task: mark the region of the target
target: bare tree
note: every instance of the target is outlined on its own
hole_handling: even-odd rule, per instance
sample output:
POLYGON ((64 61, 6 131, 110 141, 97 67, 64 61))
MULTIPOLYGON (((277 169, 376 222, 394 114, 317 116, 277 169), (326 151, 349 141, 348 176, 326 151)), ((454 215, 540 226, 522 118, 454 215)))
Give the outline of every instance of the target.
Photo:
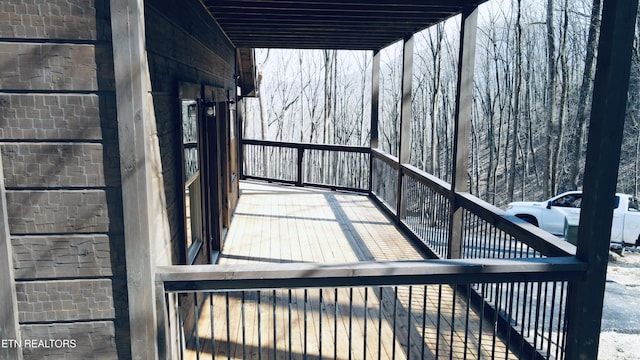
POLYGON ((593 0, 586 49, 584 67, 578 100, 576 115, 576 122, 573 128, 573 134, 570 145, 570 151, 567 157, 568 161, 568 188, 575 189, 579 188, 579 170, 582 158, 583 144, 585 140, 586 126, 586 120, 588 116, 588 98, 591 89, 594 76, 595 65, 594 61, 597 47, 601 7, 601 0, 593 0))

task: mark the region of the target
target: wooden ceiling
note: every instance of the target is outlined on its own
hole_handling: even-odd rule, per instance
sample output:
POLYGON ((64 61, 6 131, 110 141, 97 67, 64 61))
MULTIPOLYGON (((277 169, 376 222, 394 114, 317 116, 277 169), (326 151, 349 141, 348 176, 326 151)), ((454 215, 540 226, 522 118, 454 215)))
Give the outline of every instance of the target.
POLYGON ((464 8, 477 5, 487 0, 342 0, 325 1, 319 0, 201 0, 234 45, 239 48, 336 49, 365 50, 378 50, 450 17, 461 13, 464 8))

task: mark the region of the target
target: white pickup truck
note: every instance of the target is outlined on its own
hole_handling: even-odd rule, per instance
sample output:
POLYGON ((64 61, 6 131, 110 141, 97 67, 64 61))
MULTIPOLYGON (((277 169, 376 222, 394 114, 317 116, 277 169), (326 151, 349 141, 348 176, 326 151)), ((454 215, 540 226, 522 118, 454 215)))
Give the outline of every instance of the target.
MULTIPOLYGON (((562 236, 564 231, 565 217, 580 213, 580 208, 582 197, 582 191, 569 191, 556 196, 546 201, 538 202, 514 202, 507 205, 506 212, 533 224, 550 233, 562 236)), ((611 234, 611 242, 624 245, 629 244, 640 245, 640 204, 638 199, 632 195, 622 194, 616 194, 611 234)))

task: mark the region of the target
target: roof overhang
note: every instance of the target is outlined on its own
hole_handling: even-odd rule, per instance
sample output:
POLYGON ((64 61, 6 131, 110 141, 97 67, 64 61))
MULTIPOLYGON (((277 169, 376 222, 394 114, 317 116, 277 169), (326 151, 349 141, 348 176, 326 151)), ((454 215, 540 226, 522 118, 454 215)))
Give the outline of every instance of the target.
POLYGON ((444 20, 461 13, 466 8, 474 7, 487 0, 341 0, 326 1, 320 0, 201 0, 236 48, 334 49, 357 50, 378 50, 444 20))
POLYGON ((244 97, 252 97, 257 95, 257 83, 254 50, 253 48, 238 48, 236 57, 239 80, 238 84, 241 90, 241 95, 244 97))

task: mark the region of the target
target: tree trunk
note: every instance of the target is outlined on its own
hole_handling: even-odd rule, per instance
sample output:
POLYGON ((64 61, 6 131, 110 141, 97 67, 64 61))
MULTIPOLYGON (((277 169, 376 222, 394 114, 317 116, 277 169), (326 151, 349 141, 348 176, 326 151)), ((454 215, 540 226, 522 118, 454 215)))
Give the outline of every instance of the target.
POLYGON ((555 45, 555 37, 553 9, 554 5, 554 0, 547 0, 547 14, 546 18, 547 32, 547 72, 546 95, 547 123, 547 129, 546 150, 544 158, 544 164, 545 192, 544 196, 549 198, 555 191, 555 185, 553 181, 553 171, 552 160, 554 155, 553 150, 555 146, 554 136, 555 132, 555 121, 556 113, 555 109, 556 79, 556 65, 555 58, 556 54, 555 45))
POLYGON ((516 32, 516 58, 515 81, 515 86, 513 94, 514 99, 513 110, 513 137, 511 145, 511 156, 509 169, 508 190, 508 199, 513 199, 514 197, 516 174, 516 166, 518 154, 517 152, 518 148, 519 128, 520 106, 520 95, 522 79, 522 50, 521 52, 522 42, 521 13, 521 1, 517 0, 517 7, 516 32))
POLYGON ((574 128, 568 156, 568 186, 572 189, 578 189, 579 185, 579 172, 582 156, 583 146, 586 130, 586 120, 589 115, 588 101, 591 85, 594 75, 594 62, 598 39, 599 26, 600 20, 601 0, 593 0, 591 16, 586 48, 585 63, 577 106, 576 123, 574 128))

